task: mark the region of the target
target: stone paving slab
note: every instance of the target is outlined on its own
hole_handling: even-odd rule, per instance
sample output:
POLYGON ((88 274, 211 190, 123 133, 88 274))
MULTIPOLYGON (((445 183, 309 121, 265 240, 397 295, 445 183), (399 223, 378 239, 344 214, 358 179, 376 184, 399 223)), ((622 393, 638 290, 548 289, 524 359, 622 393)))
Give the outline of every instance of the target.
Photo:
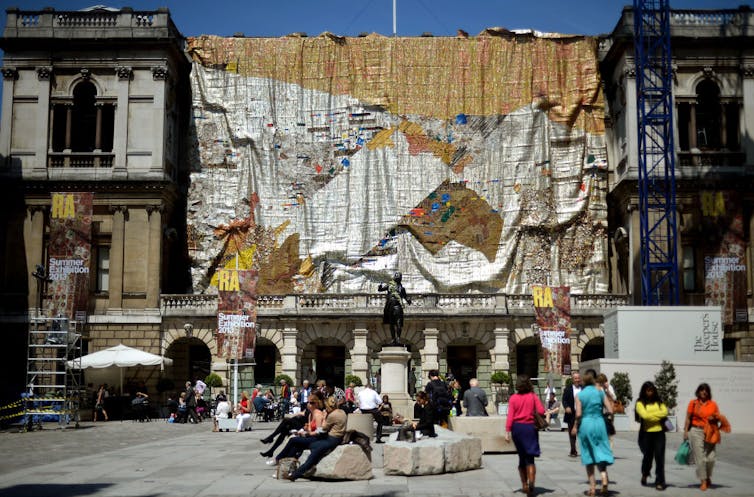
MULTIPOLYGON (((268 448, 259 441, 275 427, 272 423, 256 423, 250 432, 212 433, 210 423, 179 425, 160 422, 138 423, 117 422, 82 423, 81 429, 57 429, 53 426, 42 431, 21 434, 11 430, 0 433, 0 497, 144 496, 221 497, 249 496, 304 497, 318 496, 451 497, 523 496, 517 476, 515 454, 484 454, 482 469, 458 473, 410 477, 384 475, 382 468, 382 446, 373 445, 374 479, 360 482, 280 481, 273 479, 274 470, 266 465, 259 452, 268 448)), ((585 472, 578 459, 567 458, 568 440, 565 432, 542 432, 540 438, 543 454, 537 461, 537 496, 581 496, 587 487, 585 472)), ((754 495, 754 459, 750 456, 754 435, 725 435, 719 450, 712 488, 704 496, 747 496, 754 495)), ((620 433, 615 439, 616 462, 610 469, 612 495, 616 497, 664 495, 651 487, 640 487, 640 456, 636 443, 636 433, 620 433)), ((701 496, 692 467, 680 467, 671 459, 681 440, 680 433, 669 434, 666 458, 666 476, 669 486, 664 496, 701 496)))

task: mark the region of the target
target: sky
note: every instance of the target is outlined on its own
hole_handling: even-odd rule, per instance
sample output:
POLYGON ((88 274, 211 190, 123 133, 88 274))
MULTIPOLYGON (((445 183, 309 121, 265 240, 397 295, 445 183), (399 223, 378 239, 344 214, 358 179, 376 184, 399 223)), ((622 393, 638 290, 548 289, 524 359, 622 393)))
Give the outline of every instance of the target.
MULTIPOLYGON (((326 31, 345 36, 355 36, 362 32, 393 35, 393 0, 216 0, 210 1, 188 0, 119 0, 115 3, 104 0, 41 0, 0 0, 2 26, 5 26, 5 9, 12 6, 27 10, 40 10, 47 6, 60 10, 76 10, 100 4, 116 7, 129 6, 137 10, 153 10, 162 6, 168 7, 179 30, 186 36, 209 34, 229 36, 242 32, 245 36, 278 37, 294 32, 305 32, 311 37, 326 31)), ((437 36, 451 36, 461 29, 474 36, 489 27, 503 27, 509 29, 533 29, 537 31, 592 35, 610 33, 620 17, 623 6, 632 4, 630 0, 395 0, 397 7, 397 36, 416 36, 428 31, 437 36)), ((679 0, 670 3, 673 9, 706 9, 735 8, 747 2, 740 0, 679 0)))

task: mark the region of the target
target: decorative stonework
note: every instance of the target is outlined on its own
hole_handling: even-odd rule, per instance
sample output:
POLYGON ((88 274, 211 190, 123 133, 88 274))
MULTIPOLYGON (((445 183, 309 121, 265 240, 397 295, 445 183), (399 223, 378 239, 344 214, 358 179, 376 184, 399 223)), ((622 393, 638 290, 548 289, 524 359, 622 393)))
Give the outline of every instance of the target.
POLYGON ((133 72, 132 68, 127 66, 118 66, 114 69, 119 80, 124 81, 130 80, 132 76, 133 72))
POLYGON ((705 78, 712 78, 715 74, 715 72, 712 66, 705 66, 702 70, 702 72, 705 78))
POLYGON ((109 207, 109 212, 113 214, 117 212, 127 213, 128 209, 127 206, 123 205, 112 205, 110 206, 109 207))
POLYGON ((14 80, 18 78, 18 70, 14 67, 3 67, 2 70, 3 78, 6 80, 14 80))
POLYGON ((51 78, 53 70, 51 66, 42 66, 36 68, 38 80, 43 81, 49 81, 51 78))
POLYGON ((85 68, 81 68, 79 72, 81 76, 84 80, 86 80, 90 79, 91 75, 91 73, 89 69, 85 68))
POLYGON ((754 77, 754 64, 742 64, 740 67, 741 74, 746 78, 750 78, 754 77))
POLYGON ((636 78, 636 70, 635 66, 631 65, 626 65, 623 69, 623 75, 627 78, 636 78))
POLYGON ((164 213, 164 208, 162 205, 158 205, 150 204, 152 205, 147 205, 146 208, 147 213, 151 215, 154 212, 164 213))
POLYGON ((164 66, 155 66, 151 68, 153 80, 159 80, 166 81, 168 77, 168 68, 164 66))
POLYGON ((193 331, 194 327, 193 324, 189 323, 185 323, 183 326, 184 331, 187 338, 191 338, 193 335, 193 331))

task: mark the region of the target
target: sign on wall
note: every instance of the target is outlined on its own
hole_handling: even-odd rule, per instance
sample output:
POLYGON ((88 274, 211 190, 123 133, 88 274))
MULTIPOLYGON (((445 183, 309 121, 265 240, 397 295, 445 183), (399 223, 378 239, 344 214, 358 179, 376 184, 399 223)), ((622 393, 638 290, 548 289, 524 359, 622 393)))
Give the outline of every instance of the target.
POLYGON ((217 343, 218 357, 238 360, 254 356, 256 323, 256 294, 257 272, 253 270, 221 269, 217 271, 218 291, 218 315, 217 343))
POLYGON ((46 304, 47 313, 53 317, 64 316, 73 320, 87 311, 89 291, 91 248, 91 230, 93 193, 62 192, 52 193, 50 217, 50 239, 48 249, 49 258, 48 263, 49 292, 50 296, 46 304))
POLYGON ((532 286, 532 293, 536 322, 539 328, 539 335, 542 346, 544 363, 544 372, 569 375, 571 371, 570 348, 570 287, 532 286))

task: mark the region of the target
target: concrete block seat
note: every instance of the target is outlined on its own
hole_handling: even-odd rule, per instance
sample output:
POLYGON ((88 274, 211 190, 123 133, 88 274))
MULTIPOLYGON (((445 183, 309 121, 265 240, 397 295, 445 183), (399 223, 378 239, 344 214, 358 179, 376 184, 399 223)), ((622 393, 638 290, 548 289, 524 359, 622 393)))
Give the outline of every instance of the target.
MULTIPOLYGON (((304 475, 307 478, 312 478, 330 480, 368 480, 373 478, 372 468, 372 464, 362 448, 356 444, 343 444, 338 446, 320 461, 317 465, 304 475)), ((300 460, 305 461, 308 456, 308 451, 305 451, 300 460)))
MULTIPOLYGON (((218 427, 219 431, 236 431, 238 421, 234 418, 218 418, 218 427)), ((243 420, 242 431, 248 431, 252 430, 252 418, 250 417, 243 420)))
POLYGON ((354 430, 362 433, 366 435, 370 438, 373 438, 375 434, 374 418, 372 414, 350 413, 347 417, 347 423, 346 430, 354 430))
POLYGON ((481 468, 482 460, 482 443, 479 438, 456 432, 436 426, 437 438, 424 437, 414 442, 396 441, 397 434, 391 435, 389 440, 383 447, 383 468, 385 475, 399 475, 410 476, 448 473, 466 471, 481 468))
POLYGON ((476 437, 481 439, 483 453, 500 452, 516 452, 515 447, 512 443, 505 443, 505 430, 506 416, 457 416, 449 418, 449 426, 452 431, 476 437))

